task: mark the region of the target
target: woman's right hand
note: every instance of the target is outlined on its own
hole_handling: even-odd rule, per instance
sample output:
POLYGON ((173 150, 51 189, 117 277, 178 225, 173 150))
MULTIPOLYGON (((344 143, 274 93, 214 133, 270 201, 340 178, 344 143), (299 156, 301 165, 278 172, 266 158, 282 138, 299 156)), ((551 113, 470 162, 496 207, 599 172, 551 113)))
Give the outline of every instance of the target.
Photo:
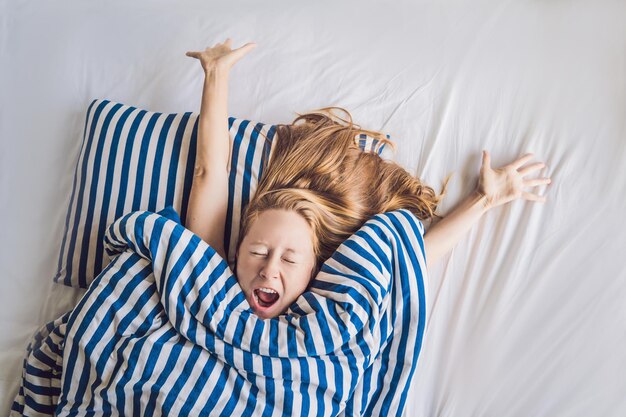
POLYGON ((192 57, 200 60, 202 66, 205 72, 211 71, 216 69, 229 71, 231 67, 245 55, 257 46, 255 42, 250 42, 236 49, 231 49, 231 39, 227 38, 225 42, 220 44, 219 43, 212 47, 208 47, 203 51, 190 51, 186 53, 186 56, 192 57))

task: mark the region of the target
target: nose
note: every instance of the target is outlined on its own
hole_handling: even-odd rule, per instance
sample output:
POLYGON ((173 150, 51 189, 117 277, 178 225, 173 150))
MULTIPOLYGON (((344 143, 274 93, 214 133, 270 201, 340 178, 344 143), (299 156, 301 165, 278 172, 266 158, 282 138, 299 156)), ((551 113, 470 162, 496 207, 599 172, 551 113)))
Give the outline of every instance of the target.
POLYGON ((266 279, 279 278, 279 273, 278 260, 273 257, 267 257, 264 263, 263 263, 259 272, 260 276, 266 279))

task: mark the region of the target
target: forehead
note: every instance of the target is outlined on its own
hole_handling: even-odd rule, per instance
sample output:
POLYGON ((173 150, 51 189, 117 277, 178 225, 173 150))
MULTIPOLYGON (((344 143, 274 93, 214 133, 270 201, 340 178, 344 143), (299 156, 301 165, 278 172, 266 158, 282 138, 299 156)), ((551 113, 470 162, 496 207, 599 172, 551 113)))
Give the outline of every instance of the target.
POLYGON ((312 245, 311 230, 305 219, 300 215, 293 211, 272 209, 263 211, 251 225, 246 237, 250 244, 263 244, 275 247, 279 246, 288 249, 305 252, 313 250, 312 245))

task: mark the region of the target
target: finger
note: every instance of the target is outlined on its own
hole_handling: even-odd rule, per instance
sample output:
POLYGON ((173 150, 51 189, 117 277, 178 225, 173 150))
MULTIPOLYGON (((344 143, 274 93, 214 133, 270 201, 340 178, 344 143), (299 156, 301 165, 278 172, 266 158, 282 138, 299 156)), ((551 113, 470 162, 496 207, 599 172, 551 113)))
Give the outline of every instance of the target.
POLYGON ((541 162, 537 163, 535 163, 527 166, 518 170, 518 172, 522 175, 526 175, 531 172, 542 168, 545 166, 545 163, 541 162))
POLYGON ((514 168, 517 169, 532 158, 535 155, 532 153, 528 153, 523 156, 512 162, 512 163, 508 165, 514 168))
POLYGON ((244 45, 243 46, 232 51, 233 57, 234 55, 235 60, 238 60, 246 54, 257 46, 257 44, 253 42, 251 42, 244 45))
POLYGON ((537 178, 539 179, 534 179, 524 180, 523 183, 524 186, 535 186, 552 183, 550 178, 537 178))
POLYGON ((546 198, 545 196, 541 196, 527 192, 523 192, 522 195, 523 198, 530 201, 535 201, 543 203, 545 203, 547 199, 546 198))
POLYGON ((483 150, 483 156, 482 161, 483 167, 488 168, 492 167, 491 166, 491 161, 490 154, 485 150, 483 150))
POLYGON ((186 52, 186 56, 197 58, 198 58, 199 54, 198 52, 193 52, 189 51, 191 52, 186 52))

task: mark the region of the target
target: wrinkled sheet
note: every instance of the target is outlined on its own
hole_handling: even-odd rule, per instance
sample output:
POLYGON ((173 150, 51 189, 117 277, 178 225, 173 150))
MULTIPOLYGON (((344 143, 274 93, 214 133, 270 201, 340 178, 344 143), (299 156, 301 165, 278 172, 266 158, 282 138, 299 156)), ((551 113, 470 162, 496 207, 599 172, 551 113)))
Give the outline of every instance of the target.
POLYGON ((270 123, 287 123, 299 112, 327 105, 345 106, 363 127, 386 131, 398 144, 394 158, 437 190, 448 172, 456 171, 439 211, 447 214, 476 184, 482 149, 490 149, 494 166, 506 164, 528 150, 548 164, 537 176, 550 176, 553 184, 535 189, 549 198, 545 204, 517 201, 489 212, 474 225, 454 249, 429 270, 428 324, 408 403, 411 415, 618 416, 626 415, 626 302, 625 234, 626 190, 626 3, 606 0, 590 2, 471 2, 317 2, 305 5, 279 0, 266 5, 253 2, 111 2, 96 4, 65 0, 50 3, 0 0, 0 206, 3 222, 0 240, 0 413, 6 414, 18 389, 24 350, 36 328, 61 316, 76 303, 82 292, 52 284, 84 121, 84 110, 93 98, 103 97, 159 111, 199 111, 202 77, 198 62, 183 55, 231 37, 235 46, 254 40, 259 46, 235 66, 230 79, 229 114, 270 123))

